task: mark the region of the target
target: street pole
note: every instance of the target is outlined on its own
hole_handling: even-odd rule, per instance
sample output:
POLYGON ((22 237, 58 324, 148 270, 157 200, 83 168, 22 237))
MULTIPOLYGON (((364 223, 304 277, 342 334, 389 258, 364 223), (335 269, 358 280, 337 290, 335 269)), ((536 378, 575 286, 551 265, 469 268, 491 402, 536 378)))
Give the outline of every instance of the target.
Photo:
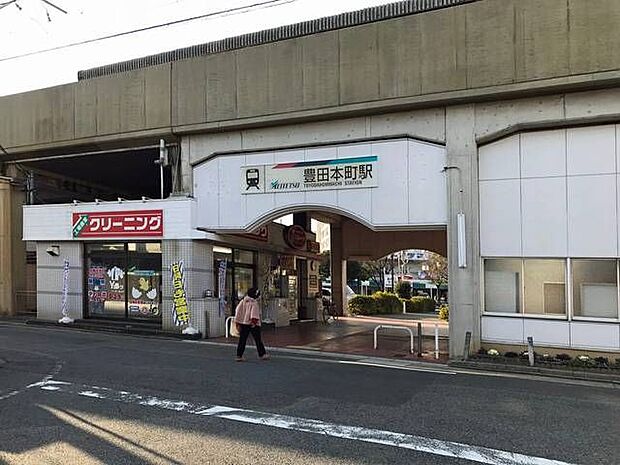
POLYGON ((394 271, 394 254, 392 254, 391 257, 391 287, 392 293, 395 293, 394 271))
POLYGON ((155 164, 158 164, 160 168, 160 198, 164 200, 164 167, 168 165, 168 154, 164 139, 160 139, 159 154, 159 159, 155 160, 155 164))

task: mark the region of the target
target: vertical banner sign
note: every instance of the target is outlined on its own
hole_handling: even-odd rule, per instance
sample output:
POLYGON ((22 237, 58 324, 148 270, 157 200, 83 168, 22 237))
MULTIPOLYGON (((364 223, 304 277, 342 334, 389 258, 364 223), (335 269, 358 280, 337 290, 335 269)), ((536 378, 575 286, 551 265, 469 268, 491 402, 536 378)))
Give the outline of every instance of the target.
POLYGON ((173 286, 173 315, 175 326, 190 325, 190 315, 184 283, 183 270, 183 260, 171 264, 171 274, 173 286))
POLYGON ((67 303, 68 297, 68 287, 69 273, 70 263, 68 258, 65 257, 63 267, 63 281, 62 298, 61 309, 63 317, 68 317, 67 303))
POLYGON ((218 273, 219 295, 219 315, 220 317, 224 316, 225 312, 225 308, 226 300, 225 298, 226 294, 226 281, 227 263, 227 259, 222 259, 224 260, 220 260, 218 273))

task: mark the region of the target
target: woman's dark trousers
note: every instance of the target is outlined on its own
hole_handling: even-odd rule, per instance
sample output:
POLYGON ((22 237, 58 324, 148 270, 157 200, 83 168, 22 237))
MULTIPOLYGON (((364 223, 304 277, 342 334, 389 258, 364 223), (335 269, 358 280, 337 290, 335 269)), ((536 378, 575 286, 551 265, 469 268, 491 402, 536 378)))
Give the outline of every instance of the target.
POLYGON ((256 345, 258 353, 260 357, 264 356, 266 352, 261 336, 261 330, 260 326, 255 326, 239 324, 239 331, 240 335, 237 350, 237 356, 242 357, 245 350, 246 344, 248 337, 251 333, 256 345))

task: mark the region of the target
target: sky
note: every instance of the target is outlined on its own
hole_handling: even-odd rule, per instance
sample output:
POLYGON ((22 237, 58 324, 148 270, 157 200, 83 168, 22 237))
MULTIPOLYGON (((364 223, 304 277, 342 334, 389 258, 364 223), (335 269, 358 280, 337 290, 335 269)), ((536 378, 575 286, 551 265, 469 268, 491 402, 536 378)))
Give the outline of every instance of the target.
MULTIPOLYGON (((64 14, 41 0, 18 0, 0 10, 0 95, 7 95, 77 81, 77 71, 90 68, 256 31, 387 3, 394 0, 145 0, 50 0, 68 13, 64 14), (209 16, 176 24, 75 46, 68 45, 203 15, 209 16)), ((7 0, 0 0, 0 8, 7 0)))

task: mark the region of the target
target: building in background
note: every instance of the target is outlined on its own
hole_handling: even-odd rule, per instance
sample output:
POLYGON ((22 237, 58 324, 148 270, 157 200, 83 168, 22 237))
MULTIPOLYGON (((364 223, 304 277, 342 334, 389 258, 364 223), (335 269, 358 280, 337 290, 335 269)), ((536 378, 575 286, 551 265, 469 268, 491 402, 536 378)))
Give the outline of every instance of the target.
MULTIPOLYGON (((36 209, 62 203, 62 213, 37 233, 37 303, 40 318, 49 318, 61 308, 64 252, 55 257, 46 253, 49 246, 71 251, 70 276, 79 275, 98 252, 85 240, 71 236, 73 213, 120 209, 117 199, 165 198, 190 197, 196 206, 165 229, 161 239, 162 274, 173 260, 188 259, 185 276, 188 297, 200 308, 203 291, 215 289, 212 255, 222 248, 258 251, 276 246, 246 248, 217 238, 253 233, 285 215, 298 215, 291 240, 300 245, 313 220, 329 224, 333 301, 345 305, 346 260, 375 260, 400 250, 428 250, 449 257, 451 356, 462 354, 466 332, 471 334, 474 349, 483 344, 523 345, 530 336, 538 347, 620 353, 619 264, 620 109, 619 2, 577 0, 569 2, 505 2, 490 0, 412 0, 184 49, 80 72, 78 83, 0 98, 0 142, 6 149, 1 161, 0 200, 3 206, 34 192, 44 207, 24 207, 24 220, 36 209), (160 139, 171 152, 168 158, 159 156, 160 139), (174 239, 165 235, 174 230, 184 232, 174 239), (62 225, 62 240, 51 232, 62 225)), ((0 215, 0 306, 14 309, 13 291, 25 274, 26 248, 16 243, 15 225, 22 224, 19 209, 0 215)), ((152 239, 140 235, 120 241, 126 262, 141 260, 152 239)), ((75 317, 87 317, 82 299, 86 288, 77 286, 68 291, 75 317)), ((172 289, 163 288, 162 317, 174 320, 172 289)), ((250 256, 243 253, 231 261, 241 270, 250 256)), ((310 270, 302 267, 300 281, 310 285, 310 270)), ((33 234, 32 223, 25 222, 24 237, 33 234)), ((147 202, 137 211, 159 209, 147 202)))

